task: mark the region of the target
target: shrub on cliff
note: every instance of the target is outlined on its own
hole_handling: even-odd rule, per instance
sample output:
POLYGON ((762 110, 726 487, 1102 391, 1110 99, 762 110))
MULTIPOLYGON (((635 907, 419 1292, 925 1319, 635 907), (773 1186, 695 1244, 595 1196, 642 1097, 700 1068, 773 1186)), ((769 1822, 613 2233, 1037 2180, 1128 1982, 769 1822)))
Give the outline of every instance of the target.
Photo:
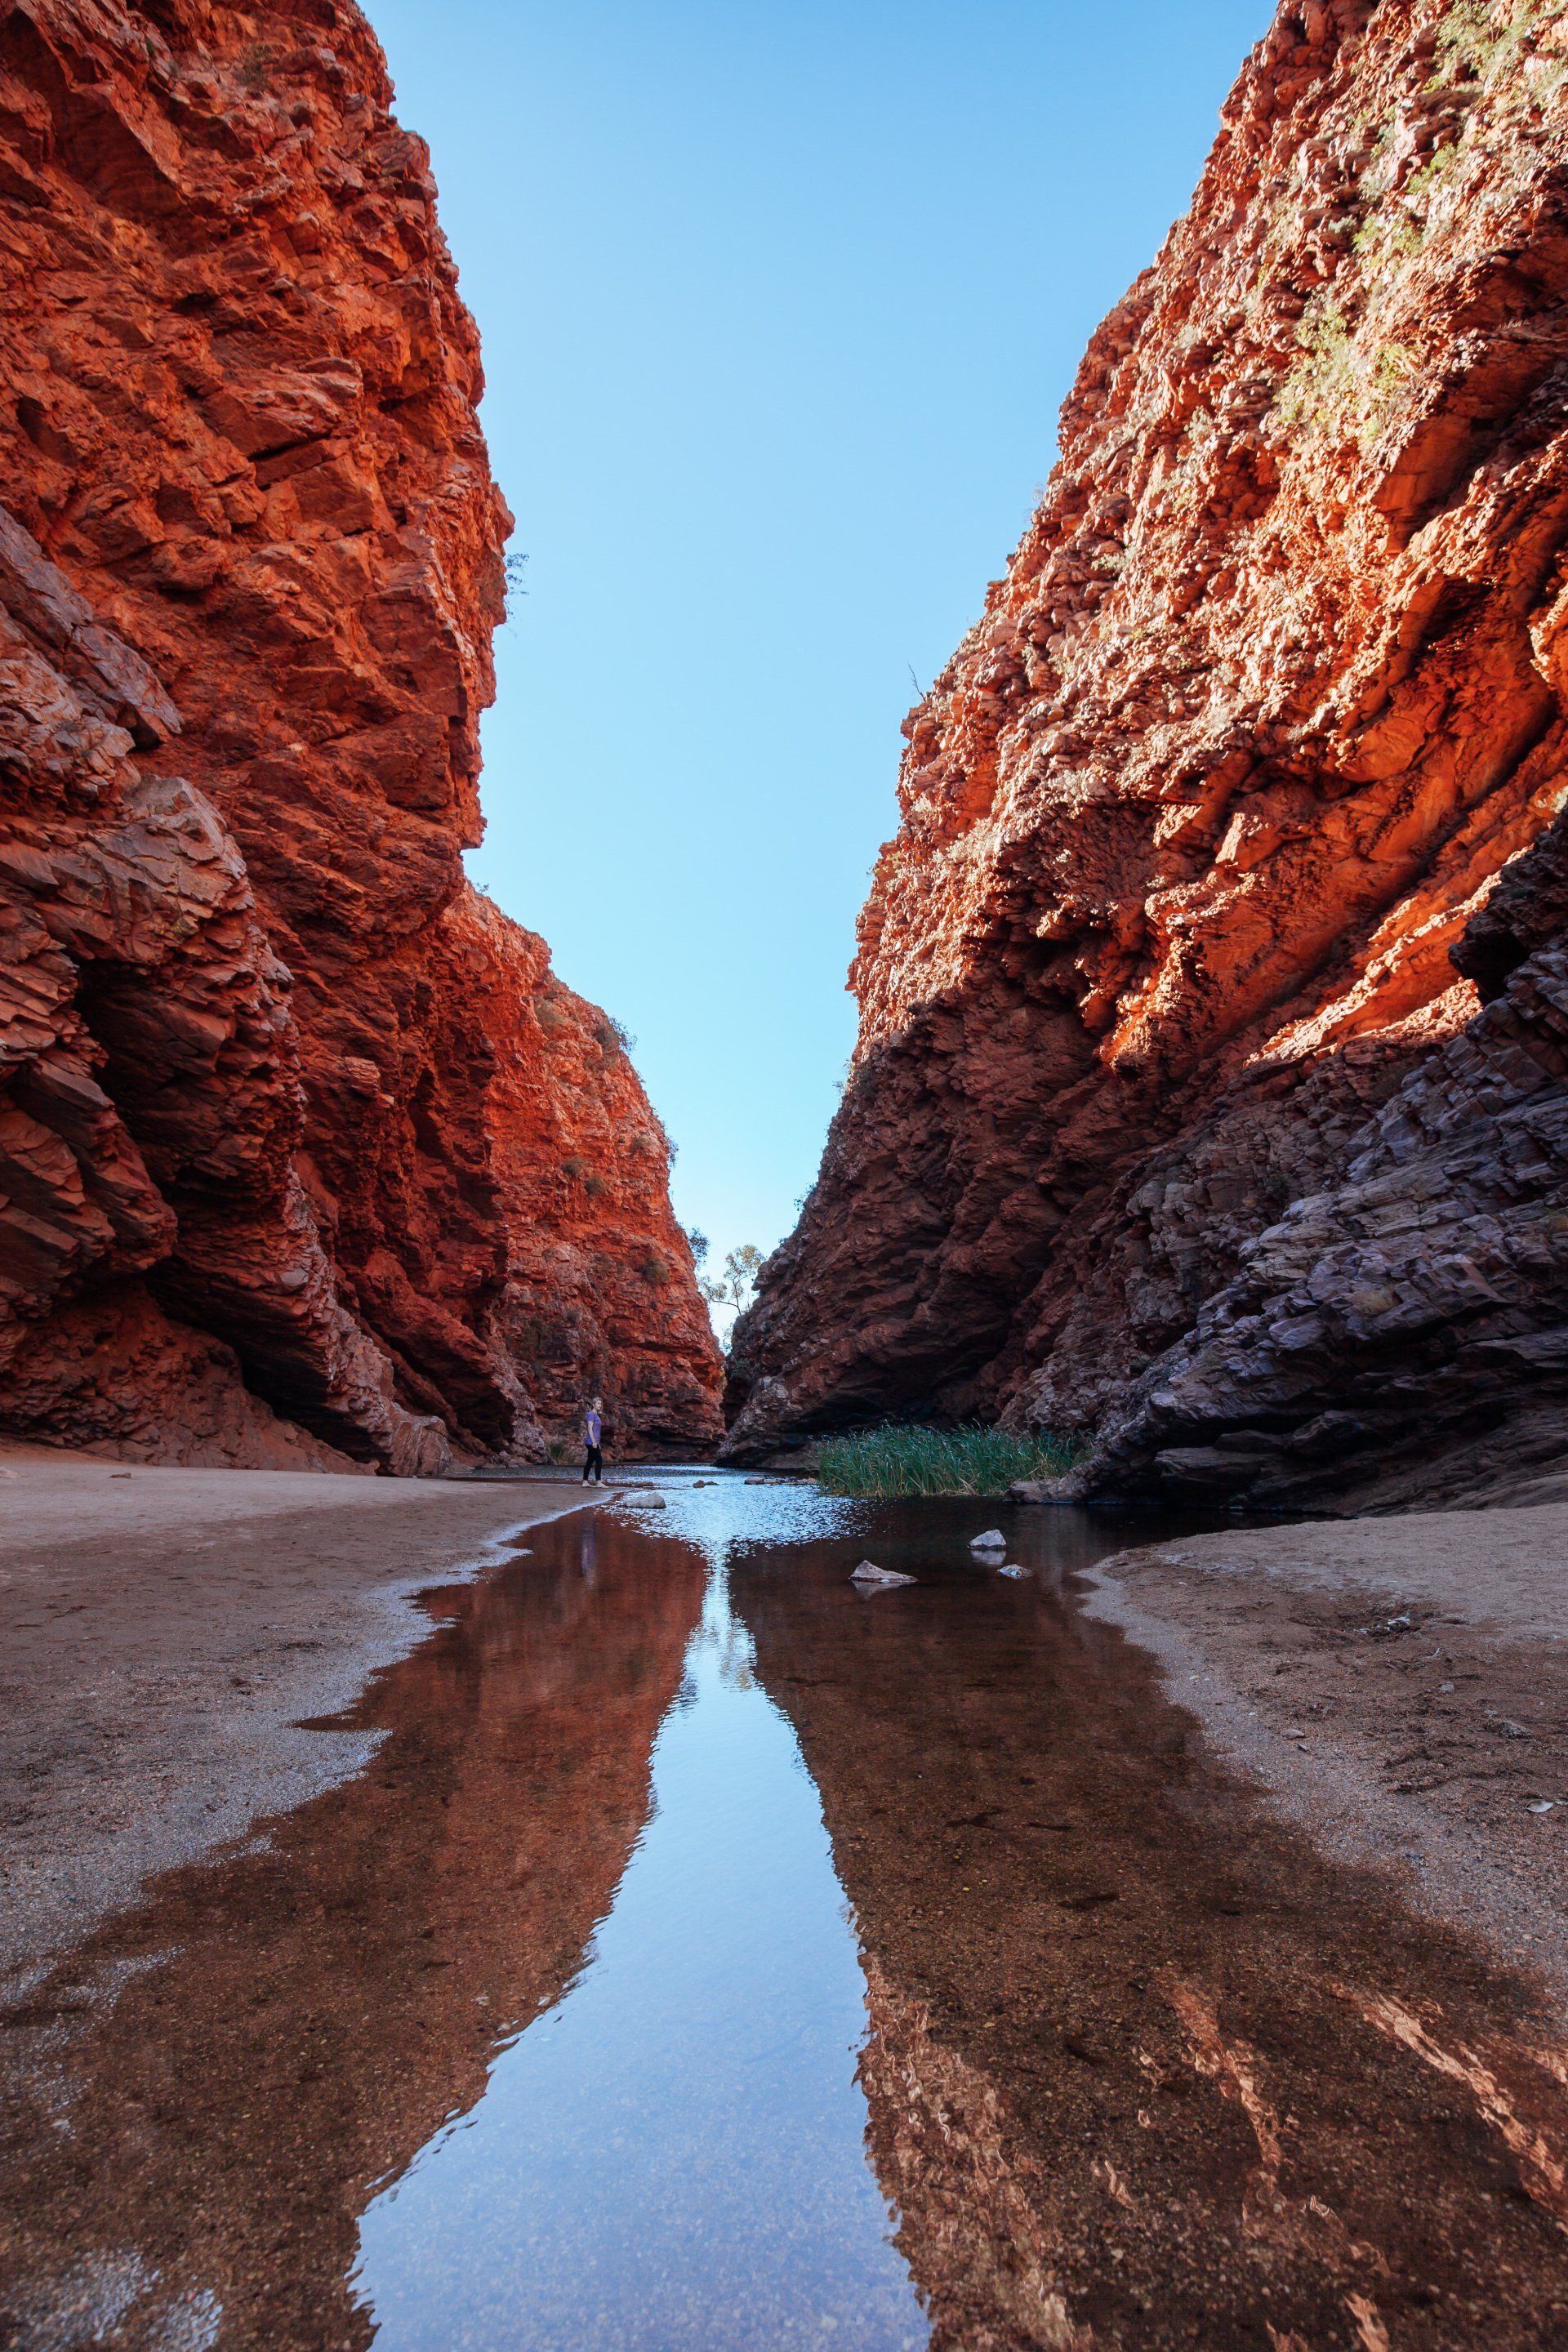
POLYGON ((1015 1480, 1060 1475, 1069 1465, 1076 1451, 1069 1442, 1047 1433, 1024 1437, 974 1424, 946 1431, 928 1427, 890 1425, 845 1437, 821 1440, 818 1446, 818 1480, 825 1493, 869 1497, 1005 1495, 1015 1480))

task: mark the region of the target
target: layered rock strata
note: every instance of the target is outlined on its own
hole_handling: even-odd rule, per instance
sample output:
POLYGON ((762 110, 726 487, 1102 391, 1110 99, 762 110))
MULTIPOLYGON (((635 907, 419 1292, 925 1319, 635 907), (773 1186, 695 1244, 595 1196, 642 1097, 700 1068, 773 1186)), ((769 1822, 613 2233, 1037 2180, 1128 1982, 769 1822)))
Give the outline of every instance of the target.
POLYGON ((907 724, 899 833, 879 857, 851 978, 862 1008, 857 1056, 816 1190, 737 1335, 731 1452, 747 1459, 822 1430, 889 1416, 992 1417, 1064 1429, 1086 1442, 1080 1488, 1137 1486, 1280 1500, 1479 1495, 1556 1458, 1568 1257, 1558 849, 1531 850, 1563 804, 1568 428, 1568 26, 1561 6, 1314 0, 1282 10, 1242 71, 1191 211, 1095 336, 1062 416, 1061 456, 1041 506, 975 627, 907 724))
POLYGON ((666 1142, 612 1027, 550 977, 545 950, 467 888, 460 855, 479 838, 478 719, 493 691, 489 637, 504 609, 501 545, 510 526, 477 425, 478 342, 437 224, 426 150, 395 122, 382 56, 357 8, 322 0, 238 12, 185 0, 133 7, 84 0, 0 0, 0 1425, 150 1458, 438 1470, 456 1456, 542 1454, 596 1384, 625 1445, 701 1445, 716 1432, 717 1361, 686 1244, 668 1205, 666 1142))

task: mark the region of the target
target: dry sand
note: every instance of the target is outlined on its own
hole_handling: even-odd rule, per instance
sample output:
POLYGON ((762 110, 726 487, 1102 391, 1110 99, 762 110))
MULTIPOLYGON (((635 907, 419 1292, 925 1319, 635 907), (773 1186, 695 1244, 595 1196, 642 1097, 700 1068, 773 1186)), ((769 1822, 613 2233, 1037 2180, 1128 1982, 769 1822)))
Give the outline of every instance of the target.
POLYGON ((290 1807, 360 1768, 374 1735, 298 1727, 348 1704, 370 1670, 407 1652, 429 1628, 412 1596, 497 1559, 529 1527, 585 1504, 580 1484, 388 1480, 310 1474, 141 1467, 0 1441, 0 1973, 37 1962, 133 1896, 149 1874, 245 1839, 258 1817, 290 1807))
POLYGON ((1422 1908, 1481 1935, 1509 1963, 1527 1965, 1568 2003, 1568 1505, 1277 1526, 1175 1540, 1107 1558, 1089 1571, 1091 1613, 1110 1618, 1161 1658, 1171 1696, 1200 1717, 1217 1747, 1264 1781, 1275 1803, 1334 1853, 1383 1865, 1422 1908))

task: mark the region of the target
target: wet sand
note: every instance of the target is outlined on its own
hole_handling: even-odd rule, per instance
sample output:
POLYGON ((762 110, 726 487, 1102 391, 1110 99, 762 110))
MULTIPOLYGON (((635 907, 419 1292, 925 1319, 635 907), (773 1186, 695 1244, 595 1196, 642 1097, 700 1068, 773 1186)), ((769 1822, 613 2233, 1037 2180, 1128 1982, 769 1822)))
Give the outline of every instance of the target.
POLYGON ((502 1557, 508 1538, 584 1503, 581 1485, 399 1481, 310 1474, 144 1468, 0 1441, 0 1972, 40 1962, 133 1897, 150 1874, 234 1844, 259 1815, 287 1810, 363 1768, 378 1736, 363 1730, 303 1731, 300 1723, 345 1707, 374 1668, 406 1654, 430 1629, 412 1595, 502 1557))
POLYGON ((668 1560, 649 1578, 631 1537, 604 1544, 598 1513, 577 1513, 538 1537, 566 1548, 570 1570, 542 1573, 531 1548, 482 1577, 431 1589, 413 1610, 423 1643, 373 1676, 339 1730, 305 1734, 319 1743, 356 1738, 371 1754, 366 1768, 276 1818, 238 1851, 159 1874, 141 1903, 114 1913, 0 2011, 0 2344, 8 2352, 363 2352, 374 2332, 352 2281, 360 2215, 380 2188, 400 2177, 423 2144, 480 2100, 498 2050, 562 1997, 614 1892, 648 1811, 648 1749, 675 1694, 703 1588, 700 1564, 668 1560))
POLYGON ((1089 1569, 1089 1613, 1115 1623, 1161 1661, 1168 1693, 1200 1719, 1218 1751, 1268 1791, 1271 1803, 1332 1856, 1376 1863, 1422 1910, 1483 1937, 1502 1959, 1534 1969, 1568 2010, 1568 1507, 1539 1507, 1259 1528, 1191 1537, 1117 1553, 1089 1569))

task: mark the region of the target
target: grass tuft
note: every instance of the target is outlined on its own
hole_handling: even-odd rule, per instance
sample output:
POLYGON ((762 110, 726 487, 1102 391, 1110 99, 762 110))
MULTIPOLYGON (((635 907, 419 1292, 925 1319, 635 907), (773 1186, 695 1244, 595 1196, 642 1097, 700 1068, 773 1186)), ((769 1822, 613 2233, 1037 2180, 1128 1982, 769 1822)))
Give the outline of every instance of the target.
POLYGON ((1077 1451, 1068 1440, 1047 1433, 1024 1437, 978 1424, 946 1431, 919 1426, 891 1426, 818 1442, 818 1483, 824 1492, 843 1496, 872 1497, 1005 1495, 1014 1480, 1059 1475, 1069 1467, 1077 1451))

